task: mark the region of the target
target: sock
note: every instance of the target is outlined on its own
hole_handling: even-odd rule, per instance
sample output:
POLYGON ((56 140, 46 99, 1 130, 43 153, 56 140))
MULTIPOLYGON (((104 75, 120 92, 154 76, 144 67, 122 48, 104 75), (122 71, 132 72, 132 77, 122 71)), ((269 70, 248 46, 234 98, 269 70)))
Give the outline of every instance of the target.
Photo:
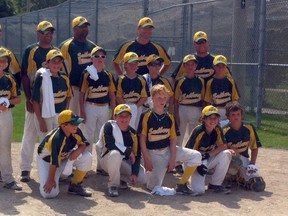
POLYGON ((74 171, 73 179, 72 180, 72 184, 78 184, 82 182, 87 172, 88 171, 81 171, 77 169, 74 171))
POLYGON ((194 173, 197 167, 185 167, 185 169, 182 177, 179 182, 179 184, 186 184, 191 175, 194 173))

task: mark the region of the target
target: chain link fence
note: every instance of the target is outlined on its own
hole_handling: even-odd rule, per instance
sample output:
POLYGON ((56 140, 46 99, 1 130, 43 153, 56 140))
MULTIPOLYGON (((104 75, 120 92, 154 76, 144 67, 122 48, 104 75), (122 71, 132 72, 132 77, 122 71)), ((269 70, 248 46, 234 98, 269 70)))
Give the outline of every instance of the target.
MULTIPOLYGON (((285 41, 288 35, 287 21, 288 17, 288 1, 280 0, 266 0, 265 11, 261 10, 261 2, 265 4, 265 1, 225 0, 189 0, 102 0, 70 0, 58 6, 17 16, 0 19, 3 32, 2 44, 14 51, 20 60, 26 46, 37 41, 36 34, 36 26, 40 21, 45 20, 52 22, 56 29, 53 44, 58 45, 64 40, 72 36, 71 20, 78 15, 85 16, 91 24, 88 38, 108 50, 107 68, 112 71, 111 62, 114 54, 121 44, 128 40, 134 40, 137 34, 137 24, 139 19, 145 15, 149 16, 154 20, 156 28, 153 33, 153 39, 164 46, 173 60, 173 66, 165 76, 169 77, 178 63, 186 54, 194 52, 193 43, 193 34, 200 30, 204 31, 209 35, 210 53, 215 54, 222 54, 228 57, 229 66, 236 81, 241 95, 241 101, 254 118, 256 115, 259 121, 275 116, 287 122, 288 107, 286 103, 288 99, 288 74, 286 62, 288 58, 288 45, 285 41), (261 36, 261 26, 265 27, 265 32, 261 36), (265 43, 261 52, 261 37, 265 43), (261 58, 266 60, 261 62, 261 58)), ((275 127, 285 131, 288 127, 283 122, 275 121, 275 127)))

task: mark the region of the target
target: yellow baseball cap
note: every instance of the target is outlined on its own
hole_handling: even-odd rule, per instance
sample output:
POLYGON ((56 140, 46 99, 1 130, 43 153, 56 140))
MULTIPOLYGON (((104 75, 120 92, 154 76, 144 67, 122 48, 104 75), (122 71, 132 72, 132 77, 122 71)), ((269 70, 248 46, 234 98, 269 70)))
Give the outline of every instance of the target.
POLYGON ((66 123, 74 125, 78 125, 84 121, 84 119, 82 118, 80 118, 76 115, 70 110, 65 110, 61 112, 58 117, 58 121, 59 125, 65 124, 66 123))
POLYGON ((208 106, 204 107, 204 109, 202 111, 202 118, 210 116, 213 114, 215 114, 219 116, 221 115, 218 113, 218 109, 215 107, 211 105, 208 106))
POLYGON ((215 56, 213 61, 213 65, 222 64, 227 65, 227 58, 225 56, 221 55, 216 55, 218 56, 215 56))
POLYGON ((193 38, 194 42, 198 42, 199 40, 203 39, 207 41, 208 41, 208 37, 206 33, 202 31, 199 31, 195 33, 193 38))
POLYGON ((154 23, 152 19, 148 17, 144 17, 140 19, 138 23, 138 27, 142 27, 143 28, 149 26, 153 27, 154 29, 154 23))
POLYGON ((92 56, 98 51, 102 51, 106 56, 106 52, 105 49, 99 46, 97 46, 93 48, 91 52, 91 56, 92 56))
POLYGON ((125 54, 123 59, 124 63, 131 63, 137 61, 139 61, 139 58, 137 54, 133 52, 129 52, 125 54))
POLYGON ((157 55, 153 54, 151 55, 149 55, 146 59, 146 63, 147 65, 151 63, 156 63, 154 62, 158 61, 162 63, 164 62, 164 59, 157 55))
POLYGON ((52 29, 54 32, 55 29, 52 24, 51 22, 46 21, 42 21, 38 24, 37 29, 37 31, 42 31, 43 32, 48 29, 52 29))
POLYGON ((7 59, 10 60, 10 55, 7 49, 6 49, 2 47, 0 49, 0 58, 5 57, 9 58, 7 59))
POLYGON ((52 60, 53 59, 57 57, 59 57, 63 59, 64 59, 63 55, 60 51, 56 49, 53 49, 49 51, 46 56, 46 61, 52 60))
POLYGON ((130 106, 126 104, 119 104, 119 105, 115 107, 114 111, 114 115, 118 115, 124 112, 127 112, 131 114, 132 116, 132 111, 130 106))
POLYGON ((187 63, 189 61, 196 61, 194 62, 198 63, 198 61, 195 56, 195 55, 188 54, 190 55, 186 55, 183 59, 183 64, 187 63))
POLYGON ((72 22, 72 28, 76 27, 74 26, 79 26, 79 27, 85 24, 90 25, 90 24, 86 18, 82 16, 77 16, 79 17, 74 18, 72 22))

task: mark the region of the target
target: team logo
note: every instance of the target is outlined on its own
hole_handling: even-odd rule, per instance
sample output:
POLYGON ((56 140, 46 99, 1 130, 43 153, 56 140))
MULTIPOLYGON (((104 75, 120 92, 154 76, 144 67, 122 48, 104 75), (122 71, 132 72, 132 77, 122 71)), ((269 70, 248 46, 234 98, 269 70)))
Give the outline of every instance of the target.
POLYGON ((80 22, 84 22, 86 19, 83 17, 82 16, 79 20, 80 22))
POLYGON ((2 48, 0 50, 0 54, 2 54, 6 53, 6 49, 2 48))
POLYGON ((225 61, 225 58, 223 56, 219 56, 217 60, 220 61, 225 61))
POLYGON ((216 112, 218 111, 217 108, 213 107, 210 107, 208 111, 211 112, 217 111, 216 112))
POLYGON ((145 23, 152 23, 152 20, 151 19, 147 19, 146 18, 145 23))
POLYGON ((204 37, 206 35, 202 32, 199 32, 197 36, 200 37, 204 37))
POLYGON ((43 22, 43 28, 49 26, 51 24, 49 22, 45 22, 44 24, 43 22))
POLYGON ((136 58, 137 56, 137 55, 133 53, 133 54, 130 55, 130 58, 136 58))
POLYGON ((129 109, 129 107, 125 104, 121 106, 120 109, 121 110, 129 109))

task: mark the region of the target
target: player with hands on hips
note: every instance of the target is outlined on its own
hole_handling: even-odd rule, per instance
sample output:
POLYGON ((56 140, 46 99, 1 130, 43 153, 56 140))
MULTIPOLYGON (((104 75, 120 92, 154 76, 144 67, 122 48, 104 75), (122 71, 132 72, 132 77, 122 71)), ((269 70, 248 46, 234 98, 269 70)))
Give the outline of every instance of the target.
POLYGON ((219 119, 220 116, 216 107, 210 105, 205 107, 202 111, 202 119, 203 123, 194 128, 186 145, 187 148, 194 149, 200 151, 202 155, 202 164, 197 168, 197 172, 194 172, 191 179, 192 188, 194 191, 202 194, 205 193, 205 181, 206 175, 209 170, 214 169, 214 172, 211 176, 211 181, 207 189, 217 193, 221 192, 227 194, 231 192, 231 191, 222 186, 224 179, 226 174, 232 157, 231 152, 227 148, 226 142, 221 129, 218 125, 219 119))
POLYGON ((249 123, 243 121, 244 114, 244 110, 240 103, 236 101, 232 101, 226 105, 226 114, 229 121, 229 124, 225 127, 223 129, 224 134, 228 144, 228 148, 234 151, 236 155, 235 157, 239 157, 242 161, 242 165, 238 173, 236 173, 236 179, 238 179, 240 184, 244 186, 247 189, 255 191, 260 192, 264 191, 266 185, 264 181, 259 172, 259 168, 256 166, 256 162, 258 154, 258 149, 263 146, 260 141, 256 131, 253 125, 249 123), (249 148, 251 151, 251 157, 249 154, 249 148))
POLYGON ((68 193, 86 197, 90 197, 92 193, 83 188, 81 184, 87 172, 91 169, 92 163, 92 157, 91 153, 85 150, 89 144, 78 127, 79 125, 84 119, 78 117, 70 110, 64 110, 59 115, 58 120, 59 126, 48 133, 44 139, 40 144, 38 148, 38 155, 37 159, 38 167, 38 173, 40 181, 40 185, 39 187, 40 193, 43 198, 55 198, 59 193, 59 179, 61 174, 64 170, 68 161, 68 160, 73 161, 75 160, 74 165, 77 168, 74 172, 73 178, 68 189, 68 193))
POLYGON ((176 162, 181 161, 185 164, 185 169, 182 177, 176 186, 176 193, 194 196, 199 195, 188 188, 187 183, 189 178, 201 163, 201 155, 198 151, 176 146, 178 131, 178 129, 173 115, 165 111, 165 106, 170 94, 169 90, 164 85, 158 84, 152 87, 151 91, 153 103, 153 109, 145 112, 141 116, 138 128, 138 134, 140 134, 140 143, 144 161, 144 166, 146 170, 147 178, 147 189, 152 191, 157 186, 161 186, 164 178, 167 171, 172 171, 175 167, 176 162))
POLYGON ((127 183, 134 185, 142 185, 146 183, 146 176, 143 168, 140 164, 141 158, 140 146, 136 132, 129 124, 132 116, 132 111, 129 105, 125 104, 119 104, 114 111, 114 120, 110 120, 103 125, 100 132, 100 138, 96 145, 97 145, 97 149, 101 150, 101 155, 100 162, 101 166, 109 175, 108 190, 109 196, 114 197, 119 196, 118 188, 127 188, 127 183))

